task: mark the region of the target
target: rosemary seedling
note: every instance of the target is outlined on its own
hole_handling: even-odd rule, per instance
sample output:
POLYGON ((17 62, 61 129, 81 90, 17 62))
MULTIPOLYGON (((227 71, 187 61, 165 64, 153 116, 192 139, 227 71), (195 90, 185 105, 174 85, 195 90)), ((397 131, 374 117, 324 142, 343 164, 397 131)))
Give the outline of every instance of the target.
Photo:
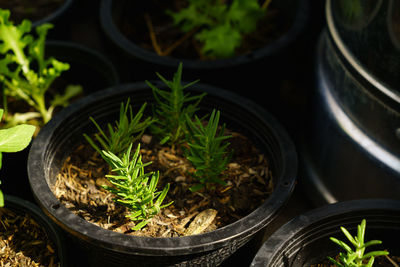
POLYGON ((349 233, 347 229, 343 227, 340 228, 349 241, 354 246, 354 250, 348 245, 344 242, 333 237, 329 239, 345 250, 345 253, 340 252, 338 261, 332 258, 333 257, 328 257, 329 260, 339 267, 369 267, 373 266, 374 261, 375 257, 390 254, 386 251, 374 251, 364 254, 366 248, 373 245, 377 245, 383 243, 379 240, 372 240, 364 243, 365 232, 366 226, 366 221, 364 218, 359 226, 358 224, 357 232, 357 236, 353 236, 349 233))
MULTIPOLYGON (((0 170, 2 166, 2 152, 17 152, 22 150, 26 148, 29 144, 35 131, 35 126, 26 124, 22 124, 9 128, 0 130, 0 170)), ((2 191, 0 189, 0 207, 4 207, 4 199, 2 191)), ((0 121, 3 116, 4 109, 0 109, 0 121)), ((1 185, 1 180, 0 183, 1 185)))
POLYGON ((91 116, 90 119, 96 127, 98 131, 94 136, 96 140, 101 147, 101 149, 99 147, 91 137, 86 134, 83 135, 93 148, 101 154, 101 150, 108 151, 114 154, 119 155, 128 149, 131 143, 133 143, 140 139, 146 128, 155 121, 150 117, 148 117, 142 121, 143 114, 147 104, 143 104, 137 113, 133 115, 132 107, 129 103, 130 101, 129 97, 126 103, 127 104, 121 103, 119 115, 119 120, 115 122, 114 126, 109 123, 107 125, 108 133, 100 127, 100 125, 91 116))
POLYGON ((149 221, 152 218, 159 213, 162 208, 169 206, 172 202, 162 205, 163 200, 164 200, 169 189, 169 184, 167 184, 161 192, 156 189, 159 178, 159 172, 145 173, 144 167, 152 163, 150 162, 142 164, 140 152, 140 144, 138 145, 134 154, 131 159, 131 153, 132 143, 123 154, 121 159, 117 156, 109 151, 102 151, 102 155, 105 161, 112 167, 112 171, 116 175, 105 175, 113 186, 102 186, 116 196, 115 201, 129 208, 130 213, 127 217, 133 221, 141 221, 131 229, 135 231, 144 227, 149 221))
POLYGON ((203 55, 218 58, 225 58, 233 56, 236 48, 240 46, 242 42, 243 35, 252 32, 256 29, 257 23, 266 13, 267 7, 271 0, 266 0, 261 6, 258 0, 235 0, 231 1, 215 0, 187 0, 188 5, 177 12, 167 11, 167 14, 171 15, 174 21, 175 25, 179 26, 183 32, 188 32, 198 28, 198 32, 194 35, 196 39, 203 43, 202 51, 203 55))
POLYGON ((157 120, 150 128, 150 129, 154 135, 159 136, 161 145, 162 144, 168 143, 172 145, 181 143, 185 141, 186 129, 186 116, 192 117, 194 113, 198 110, 197 106, 205 95, 205 93, 191 97, 190 93, 184 94, 184 90, 199 81, 197 80, 185 85, 181 84, 182 70, 182 63, 180 63, 172 81, 168 81, 158 73, 156 73, 160 80, 164 82, 170 90, 161 90, 147 80, 146 82, 152 90, 156 103, 154 111, 157 120))
POLYGON ((67 86, 63 95, 55 95, 50 101, 48 107, 45 100, 45 95, 55 79, 61 75, 61 73, 69 69, 69 64, 61 62, 51 57, 45 60, 45 42, 47 33, 54 25, 46 23, 36 27, 36 32, 39 38, 34 38, 31 33, 31 21, 24 19, 21 24, 16 26, 9 20, 10 12, 9 10, 0 9, 0 53, 4 56, 0 61, 0 81, 3 85, 3 100, 6 116, 6 122, 10 125, 17 123, 7 113, 7 98, 11 97, 18 100, 22 100, 34 108, 35 112, 22 116, 18 117, 24 119, 40 118, 45 125, 51 118, 54 110, 57 106, 64 106, 68 105, 71 98, 82 92, 81 86, 67 86))
POLYGON ((198 179, 199 184, 191 187, 190 191, 196 191, 202 188, 209 188, 209 186, 216 183, 224 185, 226 184, 220 177, 221 174, 225 169, 231 158, 231 154, 228 150, 229 142, 225 141, 232 136, 228 135, 224 135, 225 128, 225 124, 219 128, 219 124, 220 112, 213 110, 206 126, 204 126, 202 121, 195 115, 195 118, 193 122, 187 115, 187 122, 189 133, 188 144, 189 148, 186 152, 186 158, 191 162, 195 169, 194 177, 198 179))

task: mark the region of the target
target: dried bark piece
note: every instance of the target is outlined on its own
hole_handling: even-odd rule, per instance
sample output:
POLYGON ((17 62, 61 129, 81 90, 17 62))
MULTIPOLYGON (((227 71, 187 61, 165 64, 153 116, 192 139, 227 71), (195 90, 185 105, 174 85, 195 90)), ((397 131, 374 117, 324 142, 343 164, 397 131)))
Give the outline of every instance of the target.
POLYGON ((204 232, 211 224, 214 220, 217 214, 217 211, 213 209, 208 209, 199 213, 190 224, 188 228, 186 230, 184 234, 185 236, 192 235, 200 234, 204 232))

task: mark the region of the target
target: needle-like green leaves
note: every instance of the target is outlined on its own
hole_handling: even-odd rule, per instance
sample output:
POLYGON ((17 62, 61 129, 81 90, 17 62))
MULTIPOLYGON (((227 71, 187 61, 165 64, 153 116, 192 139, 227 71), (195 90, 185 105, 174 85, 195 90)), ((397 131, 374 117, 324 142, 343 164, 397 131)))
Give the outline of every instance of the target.
POLYGON ((168 144, 172 145, 181 143, 185 141, 185 136, 187 132, 186 127, 186 116, 192 117, 194 113, 198 110, 197 106, 205 95, 205 93, 198 95, 192 96, 188 93, 184 95, 184 90, 199 81, 192 82, 185 85, 181 84, 182 70, 182 64, 179 64, 177 71, 174 76, 172 81, 168 81, 157 72, 157 75, 167 86, 171 90, 161 90, 154 85, 147 81, 146 82, 152 90, 156 103, 154 110, 154 115, 157 119, 155 123, 151 126, 152 133, 159 137, 161 144, 168 144))
POLYGON ((132 143, 123 154, 121 158, 108 151, 102 151, 102 155, 104 159, 112 168, 113 175, 106 175, 113 186, 104 186, 104 188, 114 194, 116 202, 117 202, 129 208, 130 213, 127 217, 134 221, 139 221, 132 230, 136 231, 144 227, 149 221, 152 218, 159 213, 162 208, 169 206, 173 202, 163 205, 162 204, 169 189, 169 184, 167 184, 161 192, 156 189, 159 178, 159 173, 145 173, 144 167, 152 163, 151 162, 143 164, 141 160, 140 151, 140 145, 138 145, 134 154, 131 158, 131 153, 132 143))
POLYGON ((95 135, 95 139, 97 143, 89 136, 85 133, 84 136, 94 149, 95 148, 101 155, 101 150, 109 151, 114 154, 119 155, 127 150, 131 143, 133 143, 140 139, 146 128, 155 121, 150 117, 148 117, 141 122, 147 103, 143 104, 137 113, 133 115, 132 105, 129 104, 130 100, 129 98, 126 103, 127 104, 121 103, 119 116, 119 120, 115 122, 115 125, 107 124, 107 131, 102 129, 100 125, 90 116, 90 119, 96 127, 98 131, 95 135), (101 149, 99 148, 98 144, 100 145, 101 149))
POLYGON ((340 247, 345 250, 346 253, 340 253, 338 261, 332 258, 333 257, 328 257, 329 260, 339 267, 369 267, 373 266, 374 260, 375 257, 390 254, 386 251, 375 251, 369 252, 365 254, 365 249, 370 246, 377 245, 383 243, 379 240, 373 240, 366 242, 364 242, 366 226, 366 221, 364 218, 361 223, 357 228, 357 236, 353 237, 346 228, 342 227, 340 228, 341 230, 354 248, 354 251, 349 245, 344 242, 333 237, 329 239, 340 247))
POLYGON ((193 122, 190 117, 187 117, 188 133, 189 131, 188 144, 190 149, 186 151, 186 157, 196 169, 194 176, 198 179, 199 184, 190 188, 191 191, 196 191, 204 187, 208 188, 211 185, 216 183, 224 185, 226 184, 220 177, 221 174, 225 169, 230 160, 231 154, 228 150, 229 142, 225 141, 232 136, 224 135, 225 125, 223 125, 219 129, 219 124, 220 112, 213 110, 206 126, 204 126, 202 121, 196 116, 193 122))

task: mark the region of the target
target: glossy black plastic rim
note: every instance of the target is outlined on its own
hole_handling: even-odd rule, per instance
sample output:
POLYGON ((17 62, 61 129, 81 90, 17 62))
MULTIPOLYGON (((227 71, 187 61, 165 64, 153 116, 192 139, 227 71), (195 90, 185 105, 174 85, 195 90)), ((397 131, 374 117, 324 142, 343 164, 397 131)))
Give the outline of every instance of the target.
POLYGON ((72 4, 74 0, 64 0, 64 3, 56 10, 47 16, 39 20, 35 21, 33 21, 32 26, 35 27, 45 23, 53 23, 53 21, 57 19, 69 9, 72 4))

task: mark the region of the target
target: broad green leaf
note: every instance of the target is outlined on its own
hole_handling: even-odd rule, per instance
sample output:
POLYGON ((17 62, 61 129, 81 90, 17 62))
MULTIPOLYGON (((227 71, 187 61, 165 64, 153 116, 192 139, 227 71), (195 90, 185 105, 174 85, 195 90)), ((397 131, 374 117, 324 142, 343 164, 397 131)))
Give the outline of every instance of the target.
POLYGON ((11 128, 5 129, 0 129, 0 152, 17 152, 22 150, 28 146, 35 131, 35 126, 31 125, 18 125, 11 128))
POLYGON ((4 207, 4 196, 2 191, 0 189, 0 207, 4 207))

